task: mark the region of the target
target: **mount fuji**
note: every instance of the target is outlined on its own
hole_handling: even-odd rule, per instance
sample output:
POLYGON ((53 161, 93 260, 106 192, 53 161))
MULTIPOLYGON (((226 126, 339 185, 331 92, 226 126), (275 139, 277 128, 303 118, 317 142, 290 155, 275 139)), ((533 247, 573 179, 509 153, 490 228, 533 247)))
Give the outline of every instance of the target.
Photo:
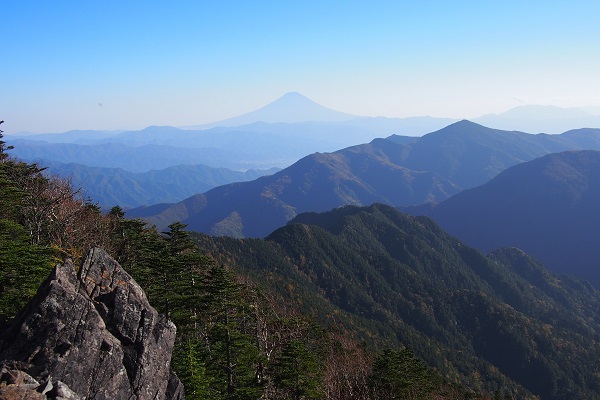
POLYGON ((361 117, 355 115, 349 114, 324 107, 303 95, 297 92, 288 92, 276 100, 257 110, 237 116, 205 125, 187 127, 187 129, 204 129, 217 126, 226 127, 238 126, 250 124, 257 122, 276 123, 322 122, 338 122, 350 120, 361 117))

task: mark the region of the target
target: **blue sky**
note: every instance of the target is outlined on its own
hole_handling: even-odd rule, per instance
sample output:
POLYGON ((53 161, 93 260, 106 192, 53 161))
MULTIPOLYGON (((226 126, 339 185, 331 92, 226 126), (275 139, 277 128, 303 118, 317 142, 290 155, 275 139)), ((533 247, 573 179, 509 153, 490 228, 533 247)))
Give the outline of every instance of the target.
POLYGON ((430 115, 440 117, 470 118, 489 113, 499 113, 522 104, 549 104, 565 107, 600 105, 600 2, 596 1, 317 1, 90 1, 47 1, 9 0, 3 2, 0 35, 2 53, 0 71, 0 114, 5 132, 58 132, 73 129, 136 129, 151 125, 184 126, 210 122, 252 111, 294 90, 325 106, 356 115, 399 117, 430 115))

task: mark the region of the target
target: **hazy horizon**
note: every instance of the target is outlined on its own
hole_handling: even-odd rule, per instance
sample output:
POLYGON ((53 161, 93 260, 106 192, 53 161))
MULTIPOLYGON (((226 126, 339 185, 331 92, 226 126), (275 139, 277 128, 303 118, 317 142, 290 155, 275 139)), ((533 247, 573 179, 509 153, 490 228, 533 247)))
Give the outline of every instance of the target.
POLYGON ((31 132, 60 132, 79 129, 111 130, 138 129, 153 125, 187 126, 210 123, 253 111, 290 92, 299 92, 327 108, 355 115, 397 117, 426 116, 468 119, 492 113, 501 113, 521 105, 551 105, 567 108, 600 105, 600 56, 596 48, 600 27, 595 20, 600 3, 589 1, 526 3, 513 1, 490 4, 463 1, 447 3, 429 2, 409 3, 389 1, 304 3, 226 1, 217 3, 101 2, 34 3, 10 0, 4 6, 6 18, 0 28, 3 39, 3 88, 0 105, 4 133, 31 132))

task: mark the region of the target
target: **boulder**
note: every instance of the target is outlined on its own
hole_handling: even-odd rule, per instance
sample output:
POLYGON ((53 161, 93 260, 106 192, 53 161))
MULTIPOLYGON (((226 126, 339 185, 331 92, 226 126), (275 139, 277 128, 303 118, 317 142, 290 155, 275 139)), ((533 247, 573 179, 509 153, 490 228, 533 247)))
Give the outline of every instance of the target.
POLYGON ((96 248, 91 250, 77 273, 70 260, 56 266, 49 277, 32 300, 4 332, 0 340, 0 363, 10 369, 18 369, 41 382, 59 381, 76 396, 87 399, 162 399, 183 398, 181 383, 171 372, 170 363, 176 332, 175 325, 151 307, 143 290, 104 250, 96 248))

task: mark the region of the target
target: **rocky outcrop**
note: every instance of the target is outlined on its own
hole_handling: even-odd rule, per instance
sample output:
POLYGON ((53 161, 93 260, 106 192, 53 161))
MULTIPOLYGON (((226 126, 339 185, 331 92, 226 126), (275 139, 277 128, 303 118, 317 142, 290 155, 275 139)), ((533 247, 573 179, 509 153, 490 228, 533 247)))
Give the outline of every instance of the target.
POLYGON ((82 399, 183 399, 183 388, 178 379, 171 373, 170 363, 176 332, 175 325, 151 307, 144 292, 134 280, 103 249, 92 249, 77 274, 70 260, 57 266, 32 300, 3 334, 0 340, 0 359, 6 370, 21 370, 41 382, 59 382, 82 399))
POLYGON ((20 370, 8 370, 5 366, 0 373, 0 400, 60 400, 82 400, 82 398, 70 389, 67 385, 60 381, 53 382, 50 376, 46 381, 41 383, 26 373, 20 370))

